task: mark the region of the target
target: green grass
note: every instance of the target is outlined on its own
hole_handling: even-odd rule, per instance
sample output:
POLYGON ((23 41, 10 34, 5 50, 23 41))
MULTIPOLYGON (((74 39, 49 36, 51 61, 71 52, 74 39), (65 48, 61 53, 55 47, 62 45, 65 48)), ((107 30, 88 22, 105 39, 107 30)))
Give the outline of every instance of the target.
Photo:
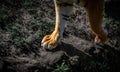
POLYGON ((69 68, 70 69, 68 65, 67 64, 66 65, 64 61, 61 65, 57 65, 56 67, 57 68, 52 71, 53 72, 68 72, 69 68))

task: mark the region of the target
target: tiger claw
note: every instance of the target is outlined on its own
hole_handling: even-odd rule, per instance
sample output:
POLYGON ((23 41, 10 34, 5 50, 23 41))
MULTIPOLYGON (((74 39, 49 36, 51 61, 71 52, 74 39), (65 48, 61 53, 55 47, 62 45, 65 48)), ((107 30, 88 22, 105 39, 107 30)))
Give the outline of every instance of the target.
POLYGON ((59 33, 58 32, 54 32, 50 35, 46 35, 41 42, 41 46, 45 49, 47 49, 51 50, 57 47, 58 44, 60 40, 59 35, 59 33))
POLYGON ((101 44, 105 43, 108 39, 107 35, 105 34, 103 34, 100 36, 97 35, 95 38, 95 43, 101 43, 101 44))

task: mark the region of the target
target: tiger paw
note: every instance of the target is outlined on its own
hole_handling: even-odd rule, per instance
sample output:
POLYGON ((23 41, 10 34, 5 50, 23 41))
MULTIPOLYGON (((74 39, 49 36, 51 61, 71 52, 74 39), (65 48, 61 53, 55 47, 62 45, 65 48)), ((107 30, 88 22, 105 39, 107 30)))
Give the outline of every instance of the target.
POLYGON ((41 45, 44 49, 48 49, 51 50, 56 47, 57 47, 57 46, 60 42, 60 37, 59 33, 54 31, 52 34, 48 35, 45 36, 42 40, 41 45))
POLYGON ((107 35, 106 34, 102 34, 100 35, 96 35, 95 40, 96 43, 102 43, 102 44, 106 42, 108 39, 107 35))

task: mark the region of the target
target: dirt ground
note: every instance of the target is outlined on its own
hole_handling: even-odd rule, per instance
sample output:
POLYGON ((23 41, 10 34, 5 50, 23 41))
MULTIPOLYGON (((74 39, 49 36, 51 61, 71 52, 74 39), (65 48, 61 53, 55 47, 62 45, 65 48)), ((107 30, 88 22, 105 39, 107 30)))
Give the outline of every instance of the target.
POLYGON ((41 41, 44 36, 44 35, 49 34, 53 31, 55 19, 54 2, 50 0, 12 0, 6 1, 8 0, 3 0, 1 1, 0 2, 0 72, 120 72, 120 19, 120 6, 119 1, 107 2, 105 4, 105 14, 103 22, 104 28, 107 30, 109 38, 108 42, 104 44, 95 44, 94 41, 94 36, 90 29, 89 25, 87 24, 89 23, 88 19, 86 15, 86 11, 82 8, 77 5, 74 6, 74 10, 70 17, 69 18, 66 24, 64 33, 64 37, 61 44, 56 48, 52 50, 44 50, 41 46, 41 41))

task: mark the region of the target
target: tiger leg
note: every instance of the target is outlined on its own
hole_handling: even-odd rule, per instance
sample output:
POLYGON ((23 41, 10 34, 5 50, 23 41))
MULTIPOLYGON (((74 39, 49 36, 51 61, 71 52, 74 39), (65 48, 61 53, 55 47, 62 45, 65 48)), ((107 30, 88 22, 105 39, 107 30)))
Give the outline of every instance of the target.
POLYGON ((104 7, 104 0, 92 0, 90 1, 88 0, 88 4, 86 8, 87 13, 89 18, 90 24, 90 26, 95 35, 96 35, 95 40, 96 43, 104 43, 108 38, 104 31, 102 29, 102 23, 103 17, 103 13, 104 9, 103 11, 104 7))
POLYGON ((68 4, 63 2, 66 0, 59 0, 61 1, 54 0, 56 15, 56 19, 55 28, 53 32, 51 33, 53 34, 47 35, 45 36, 42 41, 41 44, 43 47, 43 48, 52 49, 54 48, 60 43, 63 36, 64 27, 66 20, 66 19, 69 15, 72 9, 72 4, 68 4))

